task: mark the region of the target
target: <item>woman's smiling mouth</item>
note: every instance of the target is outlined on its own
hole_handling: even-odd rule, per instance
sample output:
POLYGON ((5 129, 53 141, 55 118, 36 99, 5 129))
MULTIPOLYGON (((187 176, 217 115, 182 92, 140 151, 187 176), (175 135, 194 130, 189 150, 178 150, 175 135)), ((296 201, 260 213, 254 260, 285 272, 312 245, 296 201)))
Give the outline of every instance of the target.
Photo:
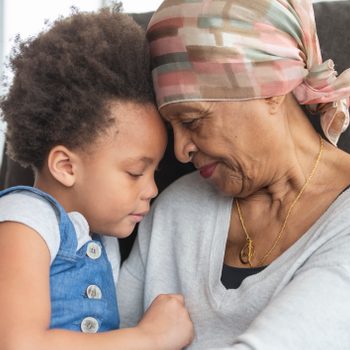
POLYGON ((213 163, 203 166, 199 168, 200 175, 205 178, 207 178, 211 177, 218 163, 216 162, 214 163, 213 163))

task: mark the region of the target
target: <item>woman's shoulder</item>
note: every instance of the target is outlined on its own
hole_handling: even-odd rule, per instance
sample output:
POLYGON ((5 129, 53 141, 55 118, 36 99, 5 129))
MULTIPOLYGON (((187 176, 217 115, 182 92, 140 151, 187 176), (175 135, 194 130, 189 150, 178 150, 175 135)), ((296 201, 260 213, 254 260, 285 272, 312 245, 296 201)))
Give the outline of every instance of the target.
POLYGON ((152 204, 150 216, 147 218, 147 222, 156 218, 157 222, 178 222, 182 220, 202 220, 204 213, 211 213, 211 217, 215 217, 214 213, 218 214, 230 207, 232 199, 223 195, 209 182, 200 176, 199 172, 194 172, 181 177, 164 190, 152 204))
POLYGON ((157 201, 164 202, 172 202, 175 200, 185 201, 192 200, 191 201, 201 200, 205 198, 216 196, 218 195, 217 190, 206 180, 201 177, 198 171, 194 171, 181 177, 175 181, 170 185, 161 193, 157 199, 157 201))
POLYGON ((339 195, 338 196, 328 209, 325 214, 334 215, 338 216, 344 214, 346 219, 347 218, 350 222, 350 211, 350 187, 348 187, 339 195))

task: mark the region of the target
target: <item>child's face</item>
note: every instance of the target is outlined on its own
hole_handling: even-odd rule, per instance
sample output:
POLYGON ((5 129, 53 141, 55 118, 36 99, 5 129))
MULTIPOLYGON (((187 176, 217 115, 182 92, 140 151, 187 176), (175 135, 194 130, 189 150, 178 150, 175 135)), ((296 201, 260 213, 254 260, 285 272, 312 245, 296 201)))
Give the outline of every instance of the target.
POLYGON ((150 206, 150 200, 156 196, 158 192, 154 179, 154 173, 164 153, 166 145, 166 134, 165 127, 155 107, 150 104, 138 104, 129 102, 111 104, 111 115, 116 118, 116 122, 108 134, 100 137, 93 152, 85 153, 81 158, 81 165, 75 188, 75 199, 77 206, 89 223, 91 232, 119 237, 126 237, 132 232, 136 224, 142 220, 149 210, 150 206))

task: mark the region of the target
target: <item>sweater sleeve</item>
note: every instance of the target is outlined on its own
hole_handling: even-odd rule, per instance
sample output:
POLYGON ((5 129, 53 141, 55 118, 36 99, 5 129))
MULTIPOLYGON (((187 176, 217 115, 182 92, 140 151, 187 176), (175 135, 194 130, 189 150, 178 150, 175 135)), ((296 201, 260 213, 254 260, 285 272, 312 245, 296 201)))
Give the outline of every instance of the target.
POLYGON ((118 294, 118 304, 121 322, 120 324, 121 328, 124 328, 136 326, 139 321, 142 317, 144 310, 144 288, 145 270, 141 255, 139 238, 140 236, 140 229, 131 252, 127 260, 123 264, 120 272, 117 290, 118 294))

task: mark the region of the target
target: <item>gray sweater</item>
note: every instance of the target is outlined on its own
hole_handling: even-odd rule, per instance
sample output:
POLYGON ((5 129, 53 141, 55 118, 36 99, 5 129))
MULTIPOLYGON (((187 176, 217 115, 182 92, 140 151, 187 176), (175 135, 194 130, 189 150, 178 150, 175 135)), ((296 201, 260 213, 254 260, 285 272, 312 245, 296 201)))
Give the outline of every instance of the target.
POLYGON ((350 350, 350 189, 341 194, 325 213, 297 242, 266 268, 262 271, 245 279, 238 289, 227 290, 220 281, 231 212, 232 199, 221 195, 195 172, 178 180, 161 194, 153 206, 151 213, 140 225, 138 237, 129 258, 122 267, 118 294, 122 326, 131 326, 136 324, 153 299, 160 293, 180 293, 184 295, 187 306, 195 326, 196 338, 187 349, 272 350, 350 350))

